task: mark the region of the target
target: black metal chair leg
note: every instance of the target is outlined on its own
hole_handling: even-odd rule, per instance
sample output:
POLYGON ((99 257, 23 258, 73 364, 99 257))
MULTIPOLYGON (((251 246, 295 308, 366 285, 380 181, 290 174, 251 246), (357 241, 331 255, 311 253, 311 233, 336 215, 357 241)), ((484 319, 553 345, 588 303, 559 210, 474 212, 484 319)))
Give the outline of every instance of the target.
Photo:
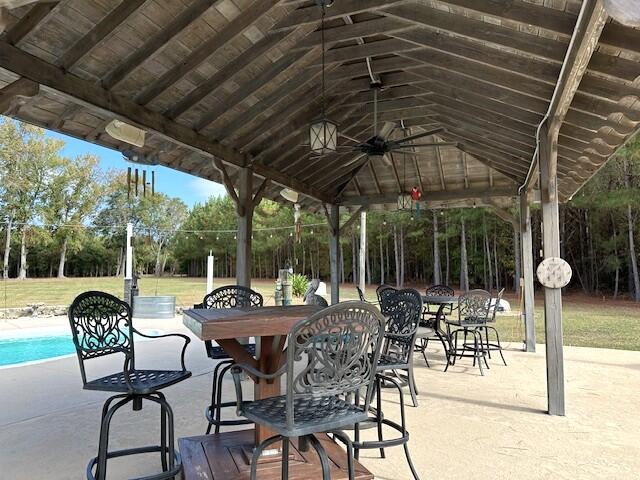
MULTIPOLYGON (((478 331, 474 330, 474 365, 475 367, 476 359, 478 364, 481 375, 484 376, 484 374, 479 351, 480 353, 478 342, 478 337, 477 332, 478 331)), ((481 338, 480 341, 482 341, 481 338)))
POLYGON ((233 364, 233 361, 229 360, 224 360, 217 363, 214 369, 212 383, 211 403, 207 408, 205 412, 205 416, 208 420, 208 424, 206 434, 210 434, 213 424, 210 420, 211 419, 215 418, 215 410, 217 394, 217 389, 219 374, 221 368, 227 365, 233 364))
POLYGON ((258 445, 256 447, 253 452, 250 468, 250 480, 256 480, 257 473, 257 469, 258 461, 264 449, 270 445, 277 442, 282 440, 283 437, 280 435, 276 435, 265 440, 258 445))
POLYGON ((218 378, 217 393, 216 403, 214 409, 215 418, 216 422, 214 431, 216 434, 220 433, 220 425, 222 410, 221 403, 222 405, 222 389, 224 377, 227 373, 232 367, 234 363, 230 363, 229 365, 222 369, 218 378))
MULTIPOLYGON (((167 458, 168 454, 167 441, 167 413, 164 405, 161 404, 161 457, 162 468, 164 472, 168 470, 167 458)), ((164 396, 158 398, 161 398, 164 400, 164 396)))
POLYGON ((413 476, 415 480, 420 480, 417 471, 416 471, 414 466, 409 452, 408 445, 406 442, 403 446, 404 446, 404 450, 406 458, 413 476))
POLYGON ((132 396, 127 396, 114 405, 110 407, 102 420, 99 442, 99 446, 96 470, 96 480, 105 480, 106 478, 107 457, 108 451, 109 429, 111 420, 116 411, 134 399, 132 396))
MULTIPOLYGON (((354 442, 357 443, 360 441, 360 428, 358 423, 357 422, 354 426, 354 442)), ((355 406, 359 406, 360 402, 360 398, 359 391, 356 391, 354 401, 355 406)), ((359 458, 359 449, 355 447, 354 453, 354 457, 357 461, 359 458)), ((380 384, 378 384, 378 387, 380 387, 380 384)), ((379 413, 379 409, 377 414, 378 415, 379 413)))
POLYGON ((413 371, 413 357, 410 357, 409 362, 409 367, 407 371, 407 381, 409 389, 410 394, 412 399, 413 407, 418 407, 417 393, 418 394, 414 376, 413 371))
MULTIPOLYGON (((349 480, 355 480, 355 472, 353 452, 353 444, 348 436, 344 432, 340 431, 332 431, 333 436, 341 441, 345 444, 347 451, 348 476, 349 480)), ((380 450, 383 451, 383 449, 380 450)))
POLYGON ((428 345, 429 338, 423 338, 422 341, 422 354, 425 361, 427 367, 430 368, 430 365, 427 358, 426 352, 428 345))
MULTIPOLYGON (((383 441, 382 411, 382 400, 381 396, 382 390, 380 380, 376 377, 375 383, 376 387, 376 418, 378 437, 378 441, 383 441)), ((380 448, 380 452, 381 458, 386 458, 384 448, 380 448)))
POLYGON ((315 449, 318 454, 320 460, 322 471, 322 480, 331 480, 330 473, 330 467, 328 457, 324 448, 315 435, 309 435, 309 442, 311 446, 315 449))
MULTIPOLYGON (((401 426, 403 437, 408 435, 406 428, 406 419, 404 401, 404 395, 401 386, 397 382, 393 381, 392 382, 396 387, 399 393, 401 421, 401 426)), ((409 453, 408 446, 408 437, 404 444, 404 448, 406 457, 413 476, 415 480, 420 480, 418 475, 414 467, 409 453)))
POLYGON ((281 480, 288 480, 289 474, 289 446, 290 442, 288 437, 283 437, 282 442, 282 449, 281 472, 281 480))
POLYGON ((488 328, 486 327, 484 327, 485 337, 486 342, 485 342, 487 350, 487 354, 489 358, 490 360, 491 358, 491 350, 489 340, 489 335, 488 328))

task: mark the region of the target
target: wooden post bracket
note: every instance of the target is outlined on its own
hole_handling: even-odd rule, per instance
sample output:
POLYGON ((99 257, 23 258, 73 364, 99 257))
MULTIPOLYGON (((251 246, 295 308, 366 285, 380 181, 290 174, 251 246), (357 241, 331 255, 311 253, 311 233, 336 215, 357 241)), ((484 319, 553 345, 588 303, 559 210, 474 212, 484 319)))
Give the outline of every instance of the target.
POLYGON ((23 77, 22 77, 0 89, 0 114, 6 114, 17 105, 24 104, 27 98, 35 97, 39 92, 39 84, 23 77))

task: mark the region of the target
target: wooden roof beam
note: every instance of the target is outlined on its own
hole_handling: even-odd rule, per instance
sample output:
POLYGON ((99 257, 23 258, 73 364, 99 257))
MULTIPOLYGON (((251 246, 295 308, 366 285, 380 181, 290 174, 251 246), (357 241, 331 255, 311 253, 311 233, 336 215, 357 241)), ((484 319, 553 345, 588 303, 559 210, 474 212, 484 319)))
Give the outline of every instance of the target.
POLYGON ((231 94, 225 95, 224 99, 211 108, 200 118, 195 128, 198 132, 205 129, 228 111, 232 109, 254 93, 262 88, 281 74, 286 71, 297 67, 297 63, 305 61, 305 57, 313 56, 317 53, 316 49, 311 51, 296 51, 284 56, 280 59, 270 65, 257 76, 253 78, 241 85, 231 94))
POLYGON ((147 60, 152 57, 194 22, 210 8, 220 3, 225 0, 193 0, 187 8, 185 9, 166 26, 150 37, 145 42, 141 47, 136 49, 121 63, 116 66, 102 81, 102 86, 108 90, 116 86, 124 80, 134 71, 147 60))
MULTIPOLYGON (((344 41, 356 40, 368 37, 406 29, 414 27, 405 21, 390 18, 382 17, 356 23, 348 23, 344 25, 331 28, 326 28, 324 34, 325 43, 329 45, 344 41)), ((322 32, 317 30, 298 42, 294 48, 308 48, 321 45, 322 32)), ((350 18, 349 14, 344 16, 350 18)))
MULTIPOLYGON (((171 120, 156 112, 148 109, 127 98, 106 90, 100 86, 64 71, 58 67, 0 40, 0 67, 40 84, 42 88, 51 90, 107 117, 114 117, 137 126, 179 145, 201 153, 209 157, 217 157, 229 164, 242 168, 248 164, 248 157, 229 147, 207 138, 187 127, 171 120)), ((254 172, 263 177, 298 191, 303 194, 325 201, 328 197, 323 193, 291 177, 261 165, 254 165, 254 172)))
POLYGON ((21 18, 14 24, 10 30, 5 33, 3 40, 12 45, 16 45, 26 37, 40 24, 49 16, 60 2, 58 1, 51 1, 47 2, 40 2, 35 5, 21 18))
MULTIPOLYGON (((364 2, 361 0, 343 0, 335 3, 332 7, 326 10, 325 22, 336 19, 349 15, 353 15, 365 12, 374 12, 383 8, 399 4, 405 3, 409 0, 399 0, 395 1, 387 0, 368 0, 364 2)), ((311 5, 291 11, 287 17, 273 27, 274 31, 294 28, 301 25, 314 24, 319 23, 321 14, 319 6, 311 5)))
MULTIPOLYGON (((509 197, 515 197, 517 193, 516 189, 511 187, 503 187, 494 189, 480 188, 473 188, 456 190, 438 191, 422 191, 422 200, 427 202, 432 201, 444 201, 468 199, 483 199, 509 197)), ((396 203, 397 199, 397 192, 392 194, 353 196, 344 196, 338 203, 343 206, 369 205, 391 203, 396 203)))
POLYGON ((136 102, 142 105, 148 104, 184 77, 217 51, 241 34, 263 16, 277 6, 280 0, 256 0, 246 8, 243 14, 239 15, 218 32, 204 42, 188 56, 153 82, 136 97, 136 102))
POLYGON ((259 58, 265 56, 268 51, 277 47, 280 42, 286 37, 280 34, 266 36, 236 57, 234 59, 180 99, 181 100, 167 110, 166 114, 171 118, 177 118, 200 102, 215 91, 236 74, 245 68, 259 58))
POLYGON ((97 24, 83 36, 76 41, 71 48, 67 50, 57 62, 60 67, 68 71, 79 61, 125 21, 138 9, 147 1, 145 0, 128 0, 122 2, 118 5, 97 24))
MULTIPOLYGON (((538 131, 538 143, 547 139, 540 139, 540 130, 547 131, 556 142, 559 132, 591 58, 598 45, 598 41, 608 17, 601 0, 585 0, 582 5, 561 72, 556 85, 547 114, 538 131)), ((538 173, 538 155, 534 153, 529 170, 521 190, 525 192, 532 188, 538 173)), ((556 164, 549 166, 549 178, 555 178, 557 170, 557 157, 556 164)))

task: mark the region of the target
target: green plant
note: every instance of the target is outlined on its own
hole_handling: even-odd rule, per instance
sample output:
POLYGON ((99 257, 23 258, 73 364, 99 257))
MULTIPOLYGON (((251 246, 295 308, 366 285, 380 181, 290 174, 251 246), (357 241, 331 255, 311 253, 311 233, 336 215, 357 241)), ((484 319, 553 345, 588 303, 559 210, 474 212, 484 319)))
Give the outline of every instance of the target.
POLYGON ((302 297, 305 293, 308 287, 308 280, 306 276, 301 274, 294 274, 292 277, 292 292, 294 296, 298 297, 302 297))

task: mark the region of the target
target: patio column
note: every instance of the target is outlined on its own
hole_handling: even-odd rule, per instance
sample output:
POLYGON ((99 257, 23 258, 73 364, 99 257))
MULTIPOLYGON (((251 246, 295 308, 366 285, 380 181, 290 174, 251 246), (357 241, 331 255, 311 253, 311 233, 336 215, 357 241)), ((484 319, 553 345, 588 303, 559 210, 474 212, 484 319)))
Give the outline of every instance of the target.
POLYGON ((339 303, 339 239, 340 235, 339 212, 339 206, 334 204, 335 205, 331 205, 330 212, 325 209, 325 211, 329 225, 330 241, 330 264, 331 286, 331 304, 335 304, 339 303))
POLYGON ((253 200, 253 174, 250 168, 241 168, 239 172, 237 186, 237 200, 236 204, 237 218, 237 246, 236 269, 236 280, 238 285, 246 287, 251 287, 251 281, 252 221, 254 207, 253 200))
POLYGON ((366 276, 365 278, 366 270, 366 257, 367 235, 366 226, 367 228, 367 212, 363 210, 360 214, 360 249, 359 254, 358 281, 358 285, 362 292, 365 293, 366 276))
POLYGON ((523 297, 522 314, 525 327, 525 350, 528 352, 535 352, 536 344, 534 313, 534 290, 533 267, 533 252, 530 207, 528 200, 528 193, 524 191, 520 197, 520 225, 521 247, 521 258, 523 282, 523 297))
MULTIPOLYGON (((559 218, 558 203, 557 172, 557 154, 558 128, 550 128, 546 123, 541 126, 539 137, 539 162, 543 225, 543 250, 544 258, 560 257, 559 218)), ((544 287, 544 296, 546 347, 548 410, 549 414, 565 416, 564 372, 563 353, 562 307, 562 292, 560 288, 552 288, 544 287)))

